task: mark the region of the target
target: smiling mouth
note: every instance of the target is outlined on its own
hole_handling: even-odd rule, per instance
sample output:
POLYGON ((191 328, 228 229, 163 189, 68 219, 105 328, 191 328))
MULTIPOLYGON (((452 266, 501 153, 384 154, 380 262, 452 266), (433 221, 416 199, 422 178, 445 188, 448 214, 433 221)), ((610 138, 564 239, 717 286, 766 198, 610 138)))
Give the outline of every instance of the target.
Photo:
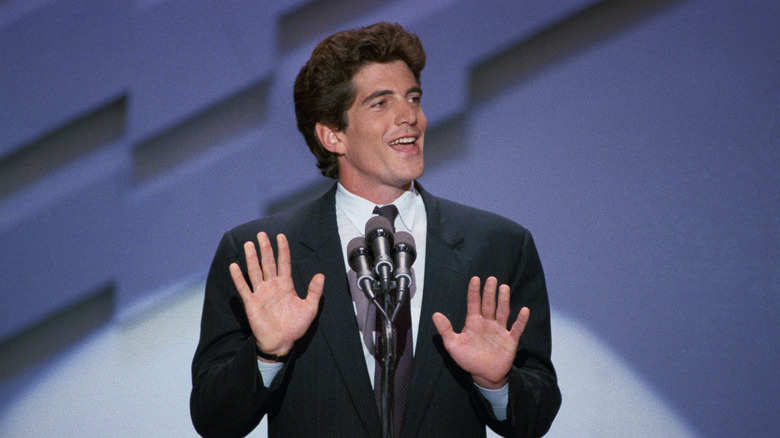
POLYGON ((412 145, 416 141, 416 137, 404 137, 397 139, 387 144, 391 147, 401 145, 401 146, 408 145, 412 145))

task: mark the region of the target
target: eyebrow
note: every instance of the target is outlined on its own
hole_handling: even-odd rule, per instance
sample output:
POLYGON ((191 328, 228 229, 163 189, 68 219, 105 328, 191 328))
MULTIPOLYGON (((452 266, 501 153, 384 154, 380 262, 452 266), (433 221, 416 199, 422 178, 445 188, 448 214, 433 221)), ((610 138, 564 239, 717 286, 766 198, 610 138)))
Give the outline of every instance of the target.
MULTIPOLYGON (((394 93, 390 90, 380 90, 371 94, 364 99, 360 104, 364 104, 369 101, 376 98, 394 93)), ((422 94, 422 90, 420 86, 413 86, 407 90, 405 95, 409 96, 408 95, 413 93, 417 93, 422 94)))

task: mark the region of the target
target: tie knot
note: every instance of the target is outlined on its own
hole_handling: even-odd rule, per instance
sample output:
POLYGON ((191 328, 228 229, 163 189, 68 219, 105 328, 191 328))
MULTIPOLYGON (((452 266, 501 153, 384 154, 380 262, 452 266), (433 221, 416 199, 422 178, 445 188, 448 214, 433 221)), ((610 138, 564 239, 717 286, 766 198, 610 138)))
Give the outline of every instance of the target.
POLYGON ((383 217, 387 219, 394 228, 395 217, 396 218, 398 214, 398 210, 396 206, 392 204, 387 205, 382 207, 375 206, 373 213, 383 217))

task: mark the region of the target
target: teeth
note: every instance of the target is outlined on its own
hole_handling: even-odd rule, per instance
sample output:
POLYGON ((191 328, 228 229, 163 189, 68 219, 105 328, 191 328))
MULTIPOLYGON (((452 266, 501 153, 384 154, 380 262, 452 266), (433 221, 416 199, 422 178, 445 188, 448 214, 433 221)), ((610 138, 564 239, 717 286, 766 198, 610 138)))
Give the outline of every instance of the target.
POLYGON ((401 138, 389 143, 389 146, 393 146, 399 144, 409 144, 414 142, 416 138, 412 137, 404 137, 406 138, 401 138))

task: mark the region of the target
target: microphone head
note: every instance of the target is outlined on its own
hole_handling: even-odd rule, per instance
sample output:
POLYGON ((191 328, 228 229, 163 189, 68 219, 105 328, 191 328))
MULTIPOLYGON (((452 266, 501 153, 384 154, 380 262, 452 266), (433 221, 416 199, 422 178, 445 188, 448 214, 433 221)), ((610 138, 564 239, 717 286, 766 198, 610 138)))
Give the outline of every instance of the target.
POLYGON ((387 289, 390 277, 394 269, 393 264, 392 252, 393 236, 393 229, 389 220, 381 216, 373 216, 366 224, 366 233, 365 238, 367 243, 371 249, 374 259, 374 271, 380 279, 383 288, 387 289))
POLYGON ((372 268, 373 258, 370 250, 366 246, 364 238, 360 236, 352 239, 348 244, 347 249, 348 260, 350 267, 355 273, 358 287, 365 293, 369 300, 374 300, 375 295, 372 289, 372 284, 374 280, 372 268))
POLYGON ((394 238, 394 252, 401 251, 406 251, 411 253, 416 256, 416 250, 414 237, 409 233, 405 231, 400 231, 395 233, 394 238))
POLYGON ((392 239, 393 233, 393 226, 387 218, 380 216, 372 216, 367 222, 365 228, 365 236, 370 241, 379 236, 386 236, 392 239))
POLYGON ((358 272, 362 269, 364 269, 366 263, 370 264, 372 258, 371 253, 365 242, 364 238, 360 236, 354 238, 348 243, 347 250, 348 259, 350 266, 354 271, 358 272))
POLYGON ((396 279, 399 279, 405 277, 407 280, 407 286, 411 281, 411 268, 416 258, 416 252, 414 238, 410 233, 404 231, 400 231, 395 234, 395 242, 392 249, 395 268, 394 274, 396 279))
POLYGON ((366 248, 365 240, 363 236, 359 236, 354 238, 348 243, 347 250, 348 257, 351 258, 354 252, 362 248, 366 248))

